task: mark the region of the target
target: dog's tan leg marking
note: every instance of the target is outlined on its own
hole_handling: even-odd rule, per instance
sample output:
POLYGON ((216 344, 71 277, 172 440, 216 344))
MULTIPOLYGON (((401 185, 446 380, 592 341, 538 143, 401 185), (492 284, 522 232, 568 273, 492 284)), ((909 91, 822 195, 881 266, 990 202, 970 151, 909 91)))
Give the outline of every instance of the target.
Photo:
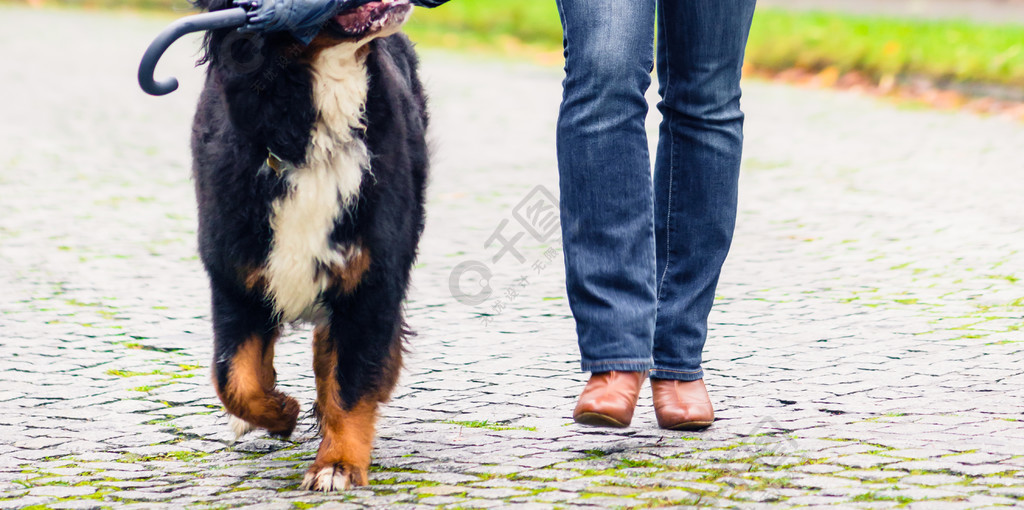
POLYGON ((371 263, 371 258, 368 250, 357 244, 352 251, 352 255, 346 259, 344 265, 333 264, 330 269, 331 285, 336 288, 340 288, 344 294, 349 294, 353 293, 360 283, 363 276, 369 268, 371 263))
POLYGON ((373 399, 366 399, 359 402, 349 411, 322 409, 321 424, 323 437, 314 462, 305 475, 302 485, 304 489, 317 490, 325 492, 345 490, 354 486, 364 486, 368 484, 368 477, 378 402, 373 399))
MULTIPOLYGON (((218 388, 218 395, 230 414, 252 426, 266 429, 273 434, 285 436, 290 435, 296 423, 299 410, 298 401, 275 389, 276 375, 273 366, 275 331, 274 336, 265 338, 257 335, 248 338, 238 349, 233 357, 225 388, 218 388)), ((252 428, 236 423, 231 423, 236 434, 248 432, 252 428)))
POLYGON ((305 475, 301 488, 327 492, 344 490, 354 486, 367 485, 370 460, 380 394, 369 395, 347 410, 343 408, 336 374, 337 364, 337 355, 329 336, 329 326, 319 326, 314 333, 314 372, 317 390, 317 405, 320 415, 320 425, 323 438, 314 462, 305 475))
POLYGON ((382 373, 383 371, 381 382, 375 397, 380 402, 385 402, 389 401, 392 393, 398 381, 403 366, 404 340, 404 335, 400 326, 396 331, 389 350, 388 358, 383 361, 382 373))
POLYGON ((247 291, 262 290, 266 288, 266 281, 264 272, 262 268, 251 268, 253 269, 244 270, 242 280, 247 291))

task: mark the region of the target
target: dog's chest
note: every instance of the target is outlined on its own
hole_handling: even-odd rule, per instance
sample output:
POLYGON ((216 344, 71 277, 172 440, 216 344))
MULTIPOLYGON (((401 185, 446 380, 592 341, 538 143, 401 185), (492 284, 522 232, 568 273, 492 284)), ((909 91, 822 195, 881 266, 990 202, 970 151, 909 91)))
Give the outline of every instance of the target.
POLYGON ((364 173, 369 173, 369 155, 364 142, 354 133, 363 127, 363 115, 368 85, 365 58, 360 58, 344 45, 322 51, 313 62, 313 96, 318 112, 304 166, 286 166, 281 169, 288 191, 273 202, 270 217, 273 239, 264 271, 267 294, 284 322, 300 319, 318 320, 321 296, 331 283, 330 278, 362 255, 362 248, 356 244, 336 245, 330 240, 337 221, 356 202, 364 173))

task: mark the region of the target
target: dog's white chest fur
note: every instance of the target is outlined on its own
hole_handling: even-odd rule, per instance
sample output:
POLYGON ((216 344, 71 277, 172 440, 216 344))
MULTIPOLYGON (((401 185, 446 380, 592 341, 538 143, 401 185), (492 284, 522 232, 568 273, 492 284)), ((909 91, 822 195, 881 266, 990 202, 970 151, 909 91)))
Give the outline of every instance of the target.
POLYGON ((289 167, 284 175, 288 188, 287 193, 272 203, 271 220, 273 239, 265 270, 268 296, 284 322, 316 318, 322 293, 329 283, 323 267, 343 267, 359 248, 351 246, 333 246, 329 239, 337 219, 357 198, 364 173, 369 173, 369 154, 363 141, 353 136, 353 129, 362 129, 368 86, 365 56, 357 55, 354 46, 343 44, 321 51, 313 63, 313 96, 318 113, 304 165, 300 167, 289 167))

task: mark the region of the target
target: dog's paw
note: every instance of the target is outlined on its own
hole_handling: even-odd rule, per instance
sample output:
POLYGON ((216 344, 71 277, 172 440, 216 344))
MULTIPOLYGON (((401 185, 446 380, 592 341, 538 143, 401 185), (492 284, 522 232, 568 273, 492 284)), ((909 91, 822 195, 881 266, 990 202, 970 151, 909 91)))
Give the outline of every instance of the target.
POLYGON ((301 485, 301 489, 326 492, 343 491, 356 486, 363 486, 368 484, 366 470, 340 464, 336 464, 320 468, 314 466, 307 471, 301 485))
POLYGON ((229 414, 228 425, 237 440, 248 433, 256 429, 254 425, 236 416, 229 414))

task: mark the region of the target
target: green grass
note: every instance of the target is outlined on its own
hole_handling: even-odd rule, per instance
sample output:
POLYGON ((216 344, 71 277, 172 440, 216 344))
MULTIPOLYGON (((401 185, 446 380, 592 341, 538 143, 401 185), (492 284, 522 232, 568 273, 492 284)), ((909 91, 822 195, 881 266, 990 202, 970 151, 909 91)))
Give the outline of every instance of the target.
POLYGON ((417 9, 405 29, 412 39, 423 47, 448 49, 538 61, 544 64, 560 65, 562 30, 554 0, 516 0, 512 2, 495 2, 491 0, 453 0, 437 9, 417 9))
MULTIPOLYGON (((792 12, 779 9, 759 9, 756 14, 747 53, 747 62, 758 69, 781 70, 796 67, 817 70, 833 67, 841 72, 858 71, 874 77, 905 74, 925 76, 937 80, 969 81, 1024 86, 1024 26, 1014 25, 993 26, 959 21, 914 20, 811 12, 792 12)), ((499 3, 486 0, 455 0, 439 8, 419 11, 408 25, 408 30, 413 37, 430 46, 481 48, 515 53, 531 49, 550 52, 561 52, 561 28, 554 2, 550 0, 519 0, 499 3)))
POLYGON ((797 13, 765 8, 757 13, 748 48, 748 59, 755 67, 778 70, 796 67, 812 69, 837 68, 840 72, 859 71, 875 77, 904 74, 919 75, 941 80, 974 81, 1024 86, 1024 26, 1004 25, 996 26, 957 21, 914 20, 821 13, 797 13))
POLYGON ((534 44, 548 48, 561 48, 562 31, 556 6, 554 0, 517 0, 513 2, 495 2, 491 0, 453 0, 440 8, 430 9, 419 9, 407 26, 410 32, 418 33, 422 32, 442 34, 474 35, 482 39, 512 37, 524 43, 534 44))

